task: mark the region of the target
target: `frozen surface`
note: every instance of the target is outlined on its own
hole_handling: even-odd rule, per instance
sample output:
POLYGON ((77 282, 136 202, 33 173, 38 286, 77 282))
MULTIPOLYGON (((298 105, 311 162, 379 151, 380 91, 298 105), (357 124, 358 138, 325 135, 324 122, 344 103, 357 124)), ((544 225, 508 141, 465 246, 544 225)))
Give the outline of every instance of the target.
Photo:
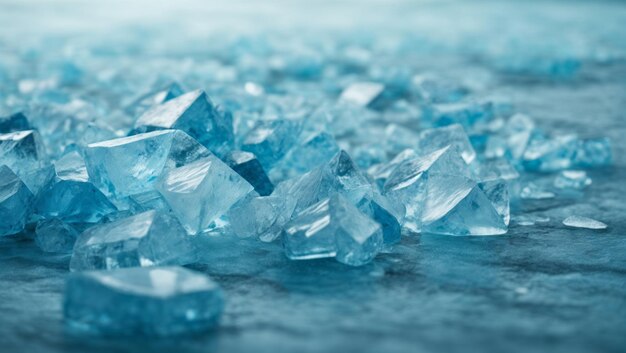
MULTIPOLYGON (((260 35, 258 16, 273 19, 266 30, 295 29, 284 33, 318 33, 321 39, 331 29, 347 35, 355 26, 382 35, 406 30, 419 32, 429 50, 414 62, 426 71, 453 74, 488 92, 511 97, 517 110, 533 117, 543 129, 578 133, 581 138, 607 136, 613 140, 614 167, 587 172, 593 183, 580 193, 562 194, 550 199, 524 201, 522 209, 525 215, 547 217, 551 220, 524 227, 513 221, 506 236, 473 238, 426 235, 403 238, 393 252, 379 255, 370 265, 352 269, 334 261, 289 262, 279 249, 247 240, 198 238, 199 247, 206 246, 205 259, 193 267, 210 275, 223 288, 226 301, 222 323, 216 331, 184 338, 156 340, 79 338, 65 333, 62 324, 62 293, 70 257, 42 253, 30 239, 0 238, 0 350, 8 352, 173 352, 293 352, 357 351, 362 352, 466 352, 470 349, 493 352, 623 352, 626 346, 626 182, 626 118, 625 5, 619 2, 582 2, 480 3, 389 1, 350 1, 340 4, 329 1, 296 4, 281 2, 252 5, 237 0, 223 7, 183 1, 178 6, 135 4, 120 12, 121 0, 97 4, 79 2, 7 1, 0 4, 0 53, 26 53, 44 40, 57 41, 63 50, 76 51, 95 38, 106 38, 102 55, 125 55, 123 64, 141 71, 144 62, 163 60, 169 65, 188 65, 203 56, 203 47, 211 47, 206 33, 232 33, 232 25, 240 32, 260 35), (561 221, 571 214, 583 215, 609 224, 605 231, 566 228, 561 221), (554 66, 533 53, 559 47, 564 51, 553 54, 561 64, 554 66), (509 41, 519 44, 500 54, 492 44, 509 41), (549 80, 540 75, 547 70, 565 78, 549 80), (578 65, 568 59, 579 58, 577 75, 568 75, 578 65), (524 69, 529 61, 535 62, 531 75, 524 69)), ((536 175, 535 183, 552 184, 553 176, 536 175)), ((0 60, 0 79, 14 63, 0 60)), ((400 45, 390 38, 389 45, 400 45)))

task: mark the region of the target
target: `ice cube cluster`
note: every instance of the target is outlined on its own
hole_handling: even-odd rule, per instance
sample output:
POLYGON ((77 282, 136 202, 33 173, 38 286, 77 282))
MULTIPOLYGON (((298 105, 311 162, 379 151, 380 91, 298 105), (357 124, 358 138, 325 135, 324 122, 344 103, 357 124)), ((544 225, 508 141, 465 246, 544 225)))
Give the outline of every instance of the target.
MULTIPOLYGON (((260 248, 281 252, 290 260, 316 262, 328 257, 348 266, 365 266, 383 252, 392 252, 401 239, 425 233, 447 236, 496 236, 506 234, 512 218, 520 225, 541 223, 541 219, 523 213, 521 205, 528 200, 547 200, 562 192, 580 192, 592 183, 585 170, 612 166, 611 142, 605 137, 582 138, 567 131, 544 131, 534 119, 518 109, 505 97, 486 95, 466 83, 406 66, 394 66, 373 57, 377 45, 354 47, 338 43, 322 55, 312 46, 287 51, 262 40, 239 40, 226 44, 224 56, 204 65, 173 65, 167 75, 137 69, 129 80, 125 65, 107 70, 96 52, 78 53, 53 61, 35 59, 38 69, 32 78, 17 70, 1 77, 4 115, 0 120, 0 236, 32 238, 41 251, 71 255, 64 308, 67 325, 78 331, 105 334, 168 335, 209 329, 217 325, 225 301, 217 284, 206 276, 182 267, 201 263, 207 249, 198 246, 199 239, 254 239, 260 248), (554 174, 554 184, 544 186, 529 182, 535 174, 554 174)), ((608 225, 580 215, 565 218, 563 225, 601 230, 608 225)))

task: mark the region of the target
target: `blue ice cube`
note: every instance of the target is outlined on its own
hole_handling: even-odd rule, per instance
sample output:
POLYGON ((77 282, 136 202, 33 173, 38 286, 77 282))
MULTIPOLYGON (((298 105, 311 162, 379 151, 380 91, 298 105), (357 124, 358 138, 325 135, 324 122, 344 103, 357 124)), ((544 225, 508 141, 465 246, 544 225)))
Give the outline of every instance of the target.
POLYGON ((179 267, 158 267, 156 268, 129 268, 110 271, 90 271, 71 274, 67 281, 64 294, 63 309, 65 321, 71 332, 105 335, 134 336, 139 335, 164 336, 204 331, 217 326, 224 306, 222 292, 218 285, 205 275, 179 267))
POLYGON ((22 231, 31 213, 34 196, 28 188, 14 172, 5 164, 0 167, 0 236, 16 234, 22 231))
POLYGON ((166 265, 183 265, 195 261, 195 249, 184 229, 175 218, 165 213, 152 210, 128 217, 97 225, 87 229, 80 235, 75 244, 70 265, 72 271, 103 269, 111 269, 127 267, 166 265))

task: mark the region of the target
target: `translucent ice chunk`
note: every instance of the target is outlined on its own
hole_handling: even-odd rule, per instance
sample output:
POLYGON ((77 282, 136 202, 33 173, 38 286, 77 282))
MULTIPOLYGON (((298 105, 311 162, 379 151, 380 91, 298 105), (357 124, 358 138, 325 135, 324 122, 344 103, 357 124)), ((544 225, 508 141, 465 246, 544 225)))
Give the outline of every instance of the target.
POLYGON ((508 229, 508 195, 495 189, 496 185, 489 186, 486 194, 485 188, 466 178, 448 175, 439 175, 429 179, 426 201, 422 217, 422 231, 428 233, 455 235, 494 235, 505 234, 508 229))
POLYGON ((423 155, 436 151, 449 145, 453 146, 468 164, 475 160, 476 154, 463 127, 457 123, 449 126, 426 130, 422 131, 419 136, 418 147, 418 152, 423 155))
POLYGON ((395 169, 401 164, 406 161, 412 159, 416 159, 418 156, 416 152, 412 149, 405 149, 405 150, 396 155, 394 158, 387 162, 374 165, 370 167, 367 171, 368 175, 372 178, 379 187, 382 188, 387 180, 395 169))
POLYGON ((464 161, 452 147, 448 146, 422 157, 408 160, 400 164, 391 174, 387 180, 383 188, 385 196, 392 200, 405 206, 406 210, 406 214, 404 220, 404 227, 414 232, 419 232, 421 228, 421 220, 426 194, 426 185, 431 174, 452 175, 470 177, 470 172, 464 161))
POLYGON ((605 223, 586 217, 582 216, 572 215, 563 220, 563 224, 566 226, 576 228, 583 228, 597 230, 602 230, 608 227, 605 223))
POLYGON ((339 147, 333 136, 324 132, 320 132, 312 135, 289 150, 283 159, 279 161, 275 167, 270 171, 273 180, 282 180, 308 172, 318 166, 329 162, 335 155, 339 151, 339 147))
POLYGON ((537 137, 531 140, 523 156, 523 165, 526 170, 547 172, 570 168, 575 157, 578 144, 578 138, 574 135, 565 135, 561 136, 557 136, 553 138, 537 137))
POLYGON ((333 197, 321 201, 304 210, 295 218, 286 225, 283 236, 283 243, 287 257, 294 260, 311 259, 336 256, 337 260, 348 265, 359 266, 370 262, 381 249, 383 241, 380 225, 363 214, 354 206, 341 197, 333 197))
POLYGON ((470 128, 477 124, 486 122, 492 119, 493 117, 492 105, 488 102, 483 103, 477 102, 456 102, 458 103, 438 104, 433 106, 427 117, 431 119, 436 126, 448 126, 454 124, 459 124, 466 128, 470 128))
POLYGON ((9 167, 2 165, 0 168, 0 236, 15 234, 23 230, 27 220, 31 213, 34 196, 25 184, 21 180, 9 167))
POLYGON ((259 161, 253 153, 241 151, 232 151, 227 156, 225 160, 230 167, 252 185, 257 193, 262 196, 266 196, 271 194, 274 188, 273 185, 259 161))
POLYGON ((73 226, 57 218, 40 220, 37 224, 35 232, 35 242, 40 249, 45 252, 60 253, 70 253, 79 234, 73 226))
POLYGON ((9 167, 14 173, 20 177, 33 194, 37 193, 40 187, 38 180, 38 171, 46 165, 47 161, 45 150, 38 132, 34 130, 27 130, 3 134, 0 134, 0 159, 1 163, 9 167))
POLYGON ((358 82, 352 84, 345 89, 341 94, 339 98, 340 101, 345 102, 351 103, 360 106, 365 107, 373 103, 376 98, 383 92, 385 86, 379 83, 369 82, 358 82))
POLYGON ((135 123, 135 130, 140 133, 157 129, 178 129, 184 131, 197 140, 213 152, 221 155, 231 148, 234 140, 232 117, 230 113, 221 111, 213 104, 203 90, 195 90, 156 106, 145 112, 135 123))
POLYGON ((554 181, 554 186, 560 189, 574 189, 579 190, 591 185, 592 181, 587 175, 586 171, 574 170, 566 170, 560 172, 556 177, 554 181))
POLYGON ((127 196, 148 191, 154 190, 154 182, 165 170, 182 166, 213 154, 184 132, 176 130, 159 130, 151 132, 89 144, 85 151, 87 169, 90 177, 97 186, 106 193, 118 196, 127 196))
POLYGON ((72 271, 100 269, 111 269, 128 267, 178 264, 182 265, 190 263, 195 260, 194 248, 190 241, 189 237, 176 219, 164 213, 152 210, 129 217, 118 219, 109 223, 100 224, 87 229, 81 234, 76 242, 70 265, 72 271))
POLYGON ((64 297, 63 307, 65 322, 71 330, 93 334, 126 336, 147 335, 163 336, 202 331, 213 328, 217 325, 223 309, 223 294, 218 285, 206 276, 180 267, 163 267, 159 268, 131 268, 108 271, 91 271, 72 274, 67 280, 64 297))
POLYGON ((211 227, 213 221, 226 214, 233 205, 254 190, 253 186, 215 156, 210 156, 190 164, 177 168, 169 170, 160 177, 156 187, 163 196, 174 213, 189 233, 195 234, 211 227))
POLYGON ((37 213, 45 217, 57 217, 67 222, 97 222, 104 216, 117 210, 116 206, 99 190, 89 181, 86 167, 82 158, 78 152, 72 152, 65 155, 55 163, 55 175, 41 191, 38 196, 35 207, 37 213))
POLYGON ((263 121, 258 123, 251 131, 249 131, 243 141, 242 150, 254 153, 263 166, 267 170, 271 170, 275 163, 284 157, 287 152, 294 146, 298 139, 300 132, 300 122, 284 119, 279 120, 263 121))

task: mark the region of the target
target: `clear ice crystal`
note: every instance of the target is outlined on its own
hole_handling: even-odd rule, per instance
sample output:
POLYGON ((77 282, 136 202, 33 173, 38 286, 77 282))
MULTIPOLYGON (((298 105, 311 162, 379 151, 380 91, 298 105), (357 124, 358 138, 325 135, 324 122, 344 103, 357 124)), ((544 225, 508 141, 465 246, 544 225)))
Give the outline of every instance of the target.
POLYGON ((294 260, 312 259, 328 257, 336 257, 337 261, 354 266, 361 266, 371 261, 382 248, 383 237, 380 225, 362 213, 347 200, 340 196, 334 196, 323 200, 302 211, 291 221, 285 227, 283 235, 283 244, 287 257, 294 260))
POLYGON ((271 170, 276 163, 285 156, 288 151, 296 144, 300 134, 301 126, 300 122, 286 119, 261 121, 252 129, 248 132, 243 141, 242 146, 242 150, 254 153, 263 166, 265 170, 271 170))
POLYGON ((107 194, 122 197, 154 190, 154 184, 157 178, 165 171, 169 169, 179 167, 205 157, 212 156, 211 152, 184 132, 177 130, 160 130, 89 144, 85 150, 85 159, 89 176, 95 185, 107 194))
POLYGON ((406 206, 406 214, 404 220, 404 227, 413 232, 419 232, 421 228, 421 222, 422 214, 426 200, 427 186, 431 175, 454 175, 470 177, 470 170, 455 149, 450 146, 446 146, 420 158, 408 159, 397 166, 390 175, 383 187, 384 193, 389 199, 406 206))
POLYGON ((195 260, 195 249, 184 229, 175 218, 165 213, 153 210, 118 219, 108 223, 99 224, 85 230, 77 239, 69 266, 72 271, 93 270, 107 270, 127 267, 189 264, 195 260))
POLYGON ((77 222, 96 223, 107 214, 117 211, 116 206, 97 188, 89 180, 86 167, 82 158, 78 152, 70 152, 55 162, 55 174, 39 194, 35 206, 36 213, 45 217, 56 217, 68 222, 77 222))
POLYGON ((374 102, 377 97, 379 97, 384 90, 385 86, 383 84, 372 82, 358 82, 352 84, 346 88, 341 94, 339 98, 340 101, 350 103, 358 106, 365 107, 370 105, 374 102))
POLYGON ((24 131, 18 131, 4 134, 0 134, 0 159, 1 163, 9 167, 13 172, 19 176, 33 194, 37 193, 41 186, 40 171, 47 165, 47 157, 39 133, 35 130, 26 130, 24 131))
POLYGON ((228 112, 223 111, 212 103, 204 91, 200 90, 195 90, 155 106, 144 113, 135 123, 135 132, 146 132, 159 129, 177 129, 185 132, 216 154, 222 155, 231 148, 234 141, 232 115, 228 112))
POLYGON ((15 173, 5 164, 0 167, 0 236, 10 235, 18 233, 23 230, 31 211, 34 200, 34 196, 29 189, 15 173))
POLYGON ((468 137, 462 125, 456 124, 448 126, 425 130, 420 133, 418 143, 418 152, 423 155, 428 154, 445 147, 449 145, 453 146, 468 164, 472 162, 476 157, 476 153, 472 146, 468 137))
POLYGON ((212 227, 214 221, 226 214, 233 205, 253 191, 254 187, 242 177, 215 156, 212 155, 181 167, 168 170, 158 179, 156 187, 171 208, 174 214, 189 233, 196 234, 212 227))
POLYGON ((64 294, 63 309, 66 325, 74 332, 100 335, 133 336, 141 335, 152 336, 166 336, 204 331, 214 328, 218 323, 223 310, 224 302, 222 291, 217 284, 205 275, 179 267, 157 267, 153 268, 128 268, 109 271, 89 271, 71 274, 67 281, 64 294))
POLYGON ((606 138, 590 139, 580 139, 575 134, 557 136, 550 138, 538 136, 531 140, 523 156, 523 165, 525 169, 531 171, 550 172, 573 168, 598 168, 612 165, 612 153, 610 140, 606 138))
POLYGON ((582 228, 596 230, 603 230, 609 227, 604 223, 584 216, 572 215, 563 220, 563 225, 574 228, 582 228))
POLYGON ((318 166, 329 162, 336 154, 340 149, 333 136, 325 132, 321 132, 313 134, 289 150, 285 157, 280 160, 270 173, 273 180, 283 180, 303 174, 313 169, 318 166))
POLYGON ((452 235, 496 235, 505 234, 508 229, 509 214, 508 197, 506 187, 502 188, 497 185, 480 185, 467 178, 449 175, 439 175, 435 178, 431 178, 428 183, 426 202, 422 216, 422 232, 428 233, 452 235))
POLYGON ((226 156, 225 160, 230 167, 252 185, 257 193, 262 196, 267 196, 271 194, 274 189, 273 185, 259 161, 253 153, 241 151, 232 151, 226 156))
POLYGON ((554 180, 554 187, 561 189, 570 189, 579 190, 583 189, 592 184, 592 179, 588 177, 586 172, 581 170, 564 170, 559 173, 554 180))
POLYGON ((37 224, 35 231, 35 243, 43 252, 58 253, 71 253, 74 245, 79 235, 78 231, 71 225, 58 218, 42 219, 37 224))

